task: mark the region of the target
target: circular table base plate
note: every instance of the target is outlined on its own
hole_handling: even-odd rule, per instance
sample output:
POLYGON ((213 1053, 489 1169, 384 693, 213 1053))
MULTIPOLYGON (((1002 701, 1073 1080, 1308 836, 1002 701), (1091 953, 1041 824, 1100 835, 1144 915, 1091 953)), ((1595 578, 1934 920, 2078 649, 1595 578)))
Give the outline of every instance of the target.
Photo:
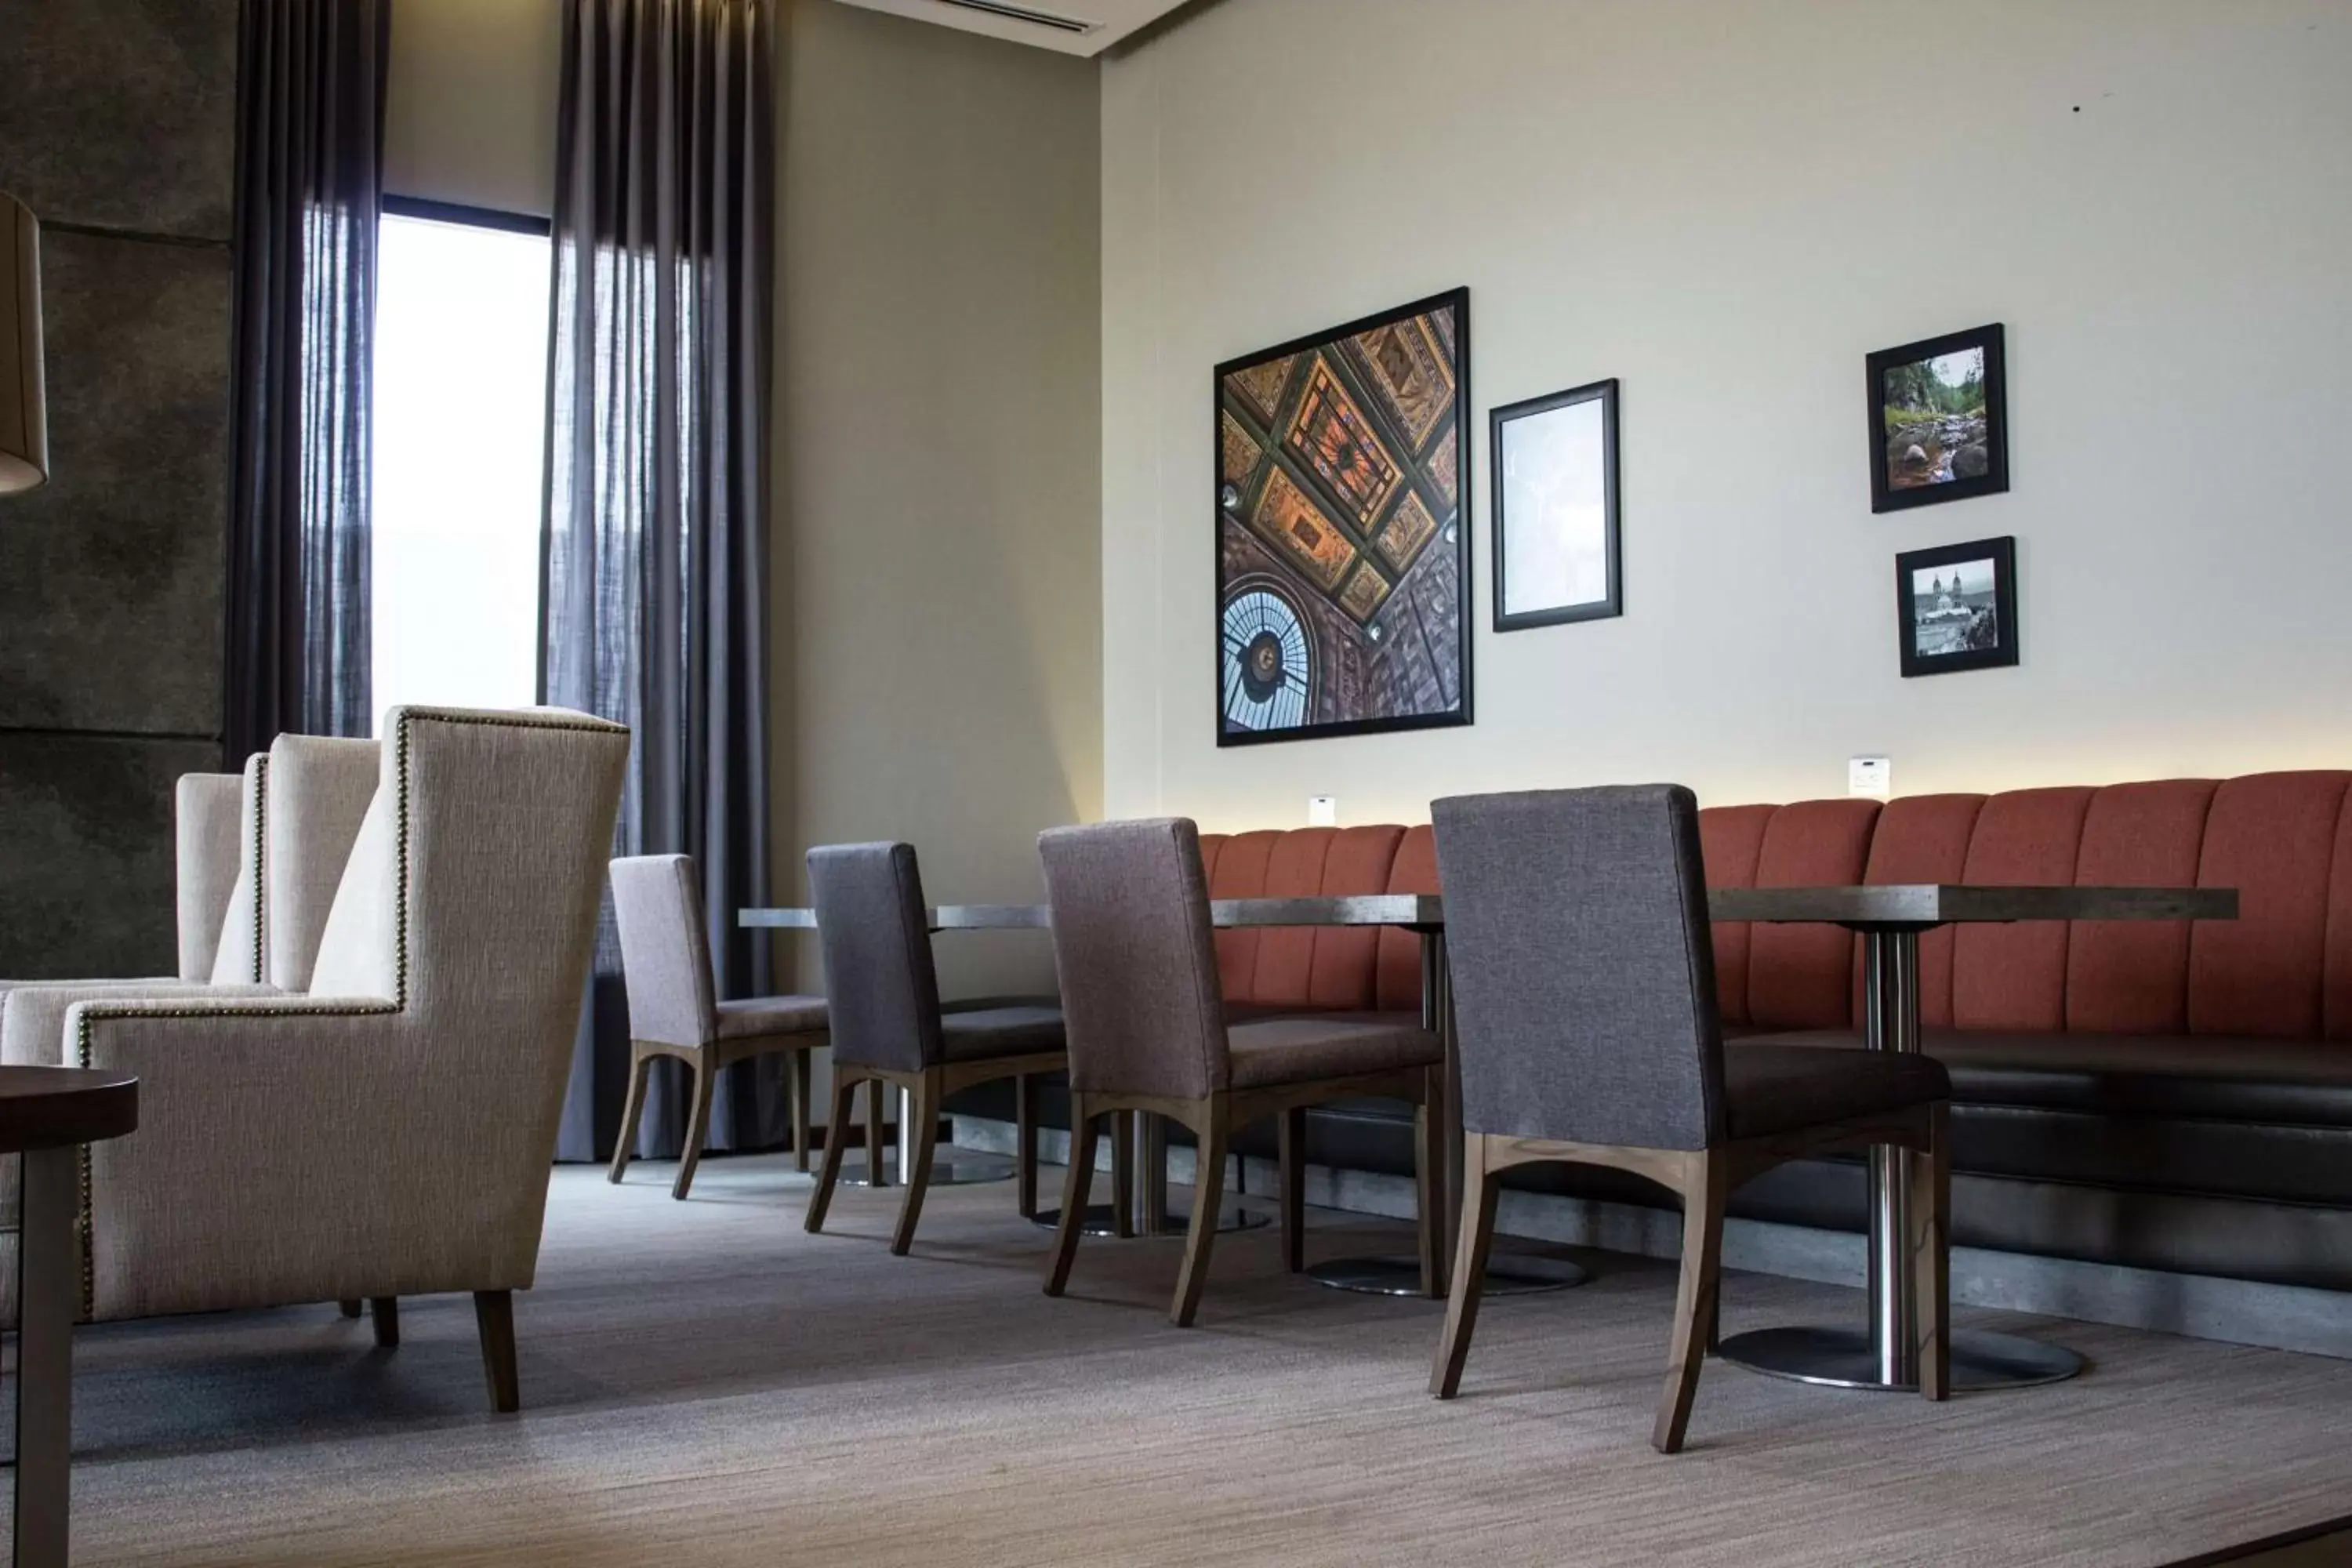
MULTIPOLYGON (((1265 1214, 1229 1204, 1221 1207, 1218 1234, 1260 1229, 1273 1223, 1270 1217, 1265 1214)), ((1100 1237, 1116 1237, 1116 1208, 1104 1203, 1087 1206, 1081 1228, 1081 1235, 1100 1237)), ((1164 1237, 1184 1235, 1190 1223, 1185 1215, 1171 1213, 1167 1228, 1158 1233, 1164 1237)), ((1045 1229, 1057 1228, 1061 1212, 1058 1207, 1041 1211, 1033 1217, 1033 1223, 1045 1229)))
MULTIPOLYGON (((1305 1272, 1318 1283, 1336 1289, 1398 1297, 1423 1296, 1419 1261, 1412 1257, 1397 1255, 1335 1259, 1310 1267, 1305 1272)), ((1591 1279, 1590 1272, 1566 1259, 1521 1253, 1491 1257, 1481 1293, 1484 1298, 1538 1293, 1580 1286, 1591 1279)))
MULTIPOLYGON (((1916 1393, 1916 1384, 1898 1385, 1879 1381, 1876 1353, 1865 1331, 1790 1326, 1751 1331, 1724 1340, 1718 1352, 1723 1360, 1769 1375, 1842 1389, 1916 1393)), ((1984 1331, 1963 1331, 1953 1334, 1950 1355, 1951 1384, 1954 1393, 1993 1390, 2054 1383, 2074 1376, 2085 1367, 2084 1358, 2063 1347, 2015 1335, 1984 1331)))
MULTIPOLYGON (((935 1156, 929 1185, 933 1188, 989 1184, 1011 1180, 1016 1172, 1013 1163, 1005 1157, 959 1151, 951 1158, 945 1151, 935 1156)), ((839 1182, 844 1185, 867 1187, 875 1185, 866 1173, 862 1158, 855 1167, 845 1163, 839 1182)), ((885 1152, 886 1187, 899 1185, 895 1152, 885 1152)))

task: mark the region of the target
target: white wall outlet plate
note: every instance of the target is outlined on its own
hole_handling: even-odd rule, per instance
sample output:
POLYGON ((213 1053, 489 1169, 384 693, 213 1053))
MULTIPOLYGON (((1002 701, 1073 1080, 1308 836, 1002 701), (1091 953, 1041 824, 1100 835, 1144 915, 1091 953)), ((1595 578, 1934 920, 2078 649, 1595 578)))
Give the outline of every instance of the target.
POLYGON ((1849 795, 1885 798, 1891 794, 1891 759, 1885 756, 1855 756, 1849 759, 1849 795))
POLYGON ((1311 796, 1307 804, 1307 825, 1311 826, 1335 826, 1337 823, 1336 797, 1326 795, 1311 796))

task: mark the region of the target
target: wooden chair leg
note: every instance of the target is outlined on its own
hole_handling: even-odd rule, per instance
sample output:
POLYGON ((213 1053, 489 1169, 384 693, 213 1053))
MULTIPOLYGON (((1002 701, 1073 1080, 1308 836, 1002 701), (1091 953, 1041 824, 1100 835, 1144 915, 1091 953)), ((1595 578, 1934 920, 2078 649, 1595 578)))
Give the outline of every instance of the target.
POLYGON ((1446 1170, 1446 1068, 1432 1068, 1421 1077, 1421 1105, 1413 1115, 1413 1194, 1418 1201, 1421 1238, 1421 1293, 1435 1300, 1446 1292, 1446 1220, 1455 1173, 1446 1170))
POLYGON ((850 1121, 857 1079, 836 1075, 834 1086, 825 1144, 819 1172, 804 1217, 804 1229, 811 1234, 820 1233, 836 1184, 849 1139, 850 1121))
POLYGON ((399 1342, 397 1298, 386 1296, 370 1299, 374 1341, 379 1348, 395 1348, 399 1342))
POLYGON ((877 1189, 887 1184, 887 1175, 885 1157, 886 1141, 885 1084, 880 1079, 866 1079, 866 1131, 868 1184, 877 1189))
POLYGON ((687 1197, 707 1140, 716 1079, 719 1069, 716 1053, 706 1047, 698 1050, 687 1064, 691 1076, 692 1105, 681 1151, 679 1168, 673 1187, 673 1199, 681 1200, 687 1197))
POLYGON ((341 1315, 346 1319, 357 1319, 362 1314, 362 1303, 359 1299, 341 1299, 338 1303, 341 1315))
POLYGON ((1016 1124, 1016 1210, 1022 1218, 1034 1219, 1038 1212, 1038 1075, 1024 1074, 1015 1079, 1016 1124))
POLYGON ((1911 1152, 1914 1233, 1911 1243, 1917 1301, 1917 1347, 1921 1394, 1933 1402, 1946 1399, 1949 1394, 1948 1277, 1949 1172, 1947 1106, 1939 1102, 1929 1111, 1929 1150, 1911 1152))
POLYGON ((804 1173, 812 1168, 812 1052, 805 1048, 792 1050, 789 1079, 793 1135, 793 1149, 796 1170, 804 1173))
POLYGON ((1451 1272, 1446 1314, 1430 1380, 1430 1394, 1438 1399, 1452 1399, 1456 1395, 1478 1313, 1494 1228, 1500 1178, 1487 1170, 1486 1136, 1472 1131, 1465 1135, 1463 1194, 1455 1257, 1451 1272))
POLYGON ((903 1256, 909 1250, 932 1171, 937 1142, 941 1099, 939 1074, 934 1070, 925 1072, 911 1088, 909 1109, 915 1121, 911 1168, 901 1173, 904 1194, 891 1245, 892 1254, 903 1256))
POLYGON ((1224 1106, 1214 1100, 1209 1103, 1197 1133, 1195 1189, 1183 1257, 1171 1315, 1171 1322, 1181 1329, 1192 1326, 1195 1319, 1219 1221, 1228 1137, 1224 1106))
POLYGON ((519 1410, 519 1378, 510 1290, 474 1291, 478 1332, 493 1411, 503 1415, 519 1410))
POLYGON ((607 1179, 614 1184, 621 1182, 635 1151, 642 1112, 654 1058, 650 1054, 636 1054, 634 1061, 607 1179))
POLYGON ((1416 1108, 1414 1121, 1414 1153, 1416 1187, 1417 1255, 1423 1295, 1434 1299, 1444 1294, 1443 1271, 1440 1245, 1444 1186, 1440 1180, 1438 1147, 1433 1141, 1433 1104, 1425 1094, 1423 1102, 1416 1108))
POLYGON ((1086 1100, 1074 1090, 1070 1097, 1070 1155, 1065 1180, 1063 1199, 1045 1293, 1055 1298, 1063 1295, 1084 1226, 1086 1210, 1094 1171, 1097 1131, 1086 1100))
POLYGON ((1295 1106, 1282 1112, 1278 1121, 1278 1152, 1279 1211, 1283 1260, 1286 1270, 1293 1273, 1303 1271, 1306 1108, 1295 1106))
POLYGON ((1111 1113, 1112 1205, 1114 1209, 1114 1235, 1126 1239, 1135 1235, 1133 1221, 1137 1111, 1124 1110, 1111 1113))
POLYGON ((1679 1286, 1667 1373, 1653 1435, 1653 1446, 1663 1454, 1680 1452, 1705 1356, 1705 1338, 1719 1290, 1720 1250, 1726 1194, 1726 1161, 1716 1153, 1701 1151, 1685 1155, 1685 1217, 1679 1286))

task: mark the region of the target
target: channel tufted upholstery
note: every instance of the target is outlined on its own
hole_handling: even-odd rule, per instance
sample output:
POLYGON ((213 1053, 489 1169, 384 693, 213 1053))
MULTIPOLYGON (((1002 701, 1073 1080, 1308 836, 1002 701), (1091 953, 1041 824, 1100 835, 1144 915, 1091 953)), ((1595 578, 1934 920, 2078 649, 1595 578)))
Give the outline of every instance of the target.
MULTIPOLYGON (((2229 886, 2241 889, 2242 919, 2232 922, 2050 922, 1934 931, 1920 942, 1926 1043, 1953 1072, 1955 1168, 2029 1186, 1983 1200, 1964 1191, 1958 1221, 1979 1244, 2352 1289, 2352 772, 2315 771, 1970 794, 1703 807, 1696 819, 1710 888, 1865 881, 2229 886), (2326 1206, 2254 1211, 2252 1202, 2326 1206)), ((1859 946, 1843 931, 1715 922, 1711 932, 1718 1011, 1728 1037, 1853 1038, 1861 1016, 1859 946)), ((1381 932, 1367 973, 1338 961, 1298 999, 1295 940, 1268 944, 1266 932, 1217 932, 1223 994, 1237 1016, 1323 1008, 1369 984, 1374 1011, 1409 1016, 1420 1003, 1419 944, 1409 931, 1381 932)), ((1291 832, 1202 837, 1212 896, 1357 890, 1328 884, 1341 835, 1393 844, 1385 891, 1439 891, 1429 828, 1309 830, 1318 853, 1286 849, 1291 832)), ((1734 1202, 1758 1216, 1812 1224, 1853 1224, 1860 1183, 1818 1174, 1769 1178, 1734 1202)), ((1402 1169, 1393 1122, 1357 1106, 1314 1133, 1333 1161, 1402 1169)))

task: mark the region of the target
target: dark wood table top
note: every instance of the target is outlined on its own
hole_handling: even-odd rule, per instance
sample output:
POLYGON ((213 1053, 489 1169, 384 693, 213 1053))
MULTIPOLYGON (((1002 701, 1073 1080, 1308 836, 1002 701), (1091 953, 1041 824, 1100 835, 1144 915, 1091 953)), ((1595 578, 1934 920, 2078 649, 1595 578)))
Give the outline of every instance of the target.
MULTIPOLYGON (((1711 889, 1709 918, 1728 921, 1843 924, 1858 930, 2043 920, 2126 920, 2236 919, 2239 897, 2235 889, 1887 884, 1878 885, 1711 889)), ((1443 898, 1436 895, 1386 894, 1212 900, 1212 921, 1217 926, 1378 925, 1436 931, 1444 926, 1443 898)), ((929 913, 932 930, 1039 930, 1050 927, 1050 907, 1043 904, 936 905, 929 913)), ((746 909, 738 912, 740 926, 814 930, 814 911, 807 909, 746 909)))
POLYGON ((0 1153, 90 1143, 132 1132, 138 1121, 138 1080, 135 1076, 107 1070, 59 1067, 0 1065, 0 1153))

